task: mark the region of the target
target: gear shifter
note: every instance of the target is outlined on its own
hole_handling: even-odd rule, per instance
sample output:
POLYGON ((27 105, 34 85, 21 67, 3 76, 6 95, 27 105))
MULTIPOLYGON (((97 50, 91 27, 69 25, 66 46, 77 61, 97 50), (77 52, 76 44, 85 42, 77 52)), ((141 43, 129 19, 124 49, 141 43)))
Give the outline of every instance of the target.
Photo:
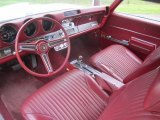
POLYGON ((83 56, 80 55, 80 57, 79 55, 77 60, 80 64, 83 60, 83 56))
POLYGON ((81 56, 78 56, 77 62, 79 65, 81 69, 82 67, 83 56, 79 55, 81 56))

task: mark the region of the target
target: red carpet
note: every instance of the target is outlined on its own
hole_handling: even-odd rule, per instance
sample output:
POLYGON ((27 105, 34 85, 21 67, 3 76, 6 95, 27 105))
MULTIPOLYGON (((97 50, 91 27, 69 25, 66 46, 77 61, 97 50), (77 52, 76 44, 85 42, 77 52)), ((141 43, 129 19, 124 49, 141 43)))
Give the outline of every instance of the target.
POLYGON ((23 70, 17 71, 16 72, 12 71, 11 71, 4 73, 2 73, 0 79, 0 88, 1 98, 4 104, 12 117, 16 120, 23 120, 23 119, 20 112, 20 107, 25 99, 35 91, 43 85, 43 83, 39 81, 35 78, 30 75, 24 71, 23 70))

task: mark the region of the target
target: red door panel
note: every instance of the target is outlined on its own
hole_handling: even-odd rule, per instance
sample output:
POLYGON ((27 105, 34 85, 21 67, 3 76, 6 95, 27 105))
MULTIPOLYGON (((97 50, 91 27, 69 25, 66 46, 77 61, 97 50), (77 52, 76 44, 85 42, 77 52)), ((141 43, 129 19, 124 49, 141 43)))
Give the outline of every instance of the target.
POLYGON ((156 44, 151 43, 153 42, 148 42, 144 40, 143 40, 133 37, 132 36, 129 42, 129 46, 132 48, 137 50, 142 53, 147 54, 148 54, 152 51, 156 49, 156 44))
POLYGON ((109 45, 114 44, 116 43, 125 45, 126 46, 136 53, 137 53, 137 55, 143 59, 152 51, 158 46, 160 46, 160 22, 150 20, 142 18, 136 17, 129 15, 117 13, 114 13, 108 20, 106 24, 101 30, 101 36, 100 38, 102 45, 101 47, 103 48, 109 45))

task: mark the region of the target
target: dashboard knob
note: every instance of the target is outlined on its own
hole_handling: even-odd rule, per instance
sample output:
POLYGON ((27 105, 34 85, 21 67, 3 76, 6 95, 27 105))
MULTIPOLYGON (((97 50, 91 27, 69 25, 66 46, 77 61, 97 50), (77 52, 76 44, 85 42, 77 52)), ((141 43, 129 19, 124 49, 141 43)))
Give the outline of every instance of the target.
POLYGON ((2 39, 6 40, 9 39, 9 34, 5 33, 2 34, 2 39))

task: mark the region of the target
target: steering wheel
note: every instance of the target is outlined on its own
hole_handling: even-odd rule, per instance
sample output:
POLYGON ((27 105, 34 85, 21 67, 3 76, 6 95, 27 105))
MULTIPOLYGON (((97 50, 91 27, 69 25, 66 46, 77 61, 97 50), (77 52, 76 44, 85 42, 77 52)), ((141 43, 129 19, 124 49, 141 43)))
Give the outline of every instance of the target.
MULTIPOLYGON (((15 44, 15 49, 16 57, 18 61, 22 68, 32 75, 34 76, 41 77, 48 77, 52 76, 62 70, 66 64, 68 60, 70 53, 70 40, 66 32, 62 26, 57 20, 50 18, 45 17, 41 17, 39 18, 35 18, 28 21, 24 24, 22 26, 19 30, 16 37, 15 44), (43 29, 43 26, 42 21, 44 20, 53 21, 51 22, 55 25, 53 26, 55 27, 51 28, 50 32, 46 34, 46 33, 42 35, 42 37, 33 38, 33 40, 29 40, 21 42, 25 35, 25 32, 24 32, 27 26, 31 23, 37 22, 38 20, 39 29, 43 29), (38 73, 34 71, 33 71, 26 66, 22 60, 20 53, 21 51, 30 52, 39 55, 47 72, 48 73, 42 74, 44 73, 38 73), (54 71, 48 54, 51 49, 54 53, 53 48, 54 48, 59 45, 62 45, 60 44, 66 45, 67 50, 65 59, 61 65, 60 67, 55 70, 54 71), (56 38, 52 38, 55 36, 53 35, 51 36, 50 35, 55 33, 57 27, 60 32, 61 30, 61 37, 56 38), (47 41, 45 38, 46 36, 50 36, 50 38, 47 41)), ((43 30, 37 30, 38 34, 39 33, 43 30)))

